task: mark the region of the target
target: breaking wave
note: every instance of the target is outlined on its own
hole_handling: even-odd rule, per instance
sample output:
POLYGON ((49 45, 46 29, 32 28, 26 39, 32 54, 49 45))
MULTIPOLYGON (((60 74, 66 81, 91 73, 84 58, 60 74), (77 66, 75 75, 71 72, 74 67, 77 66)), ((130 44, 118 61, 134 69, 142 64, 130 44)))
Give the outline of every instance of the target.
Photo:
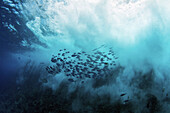
MULTIPOLYGON (((15 58, 20 66, 19 68, 24 66, 28 60, 34 61, 36 66, 40 64, 44 66, 50 66, 51 64, 50 59, 56 55, 60 49, 67 49, 72 53, 76 53, 80 51, 84 51, 91 55, 94 53, 94 49, 99 47, 102 45, 113 48, 113 50, 118 57, 118 67, 113 71, 112 76, 97 80, 84 78, 84 80, 87 85, 82 84, 79 82, 72 82, 66 87, 69 87, 66 94, 70 96, 73 92, 77 92, 80 96, 75 96, 74 100, 68 100, 72 102, 73 111, 78 111, 82 109, 83 103, 80 98, 85 96, 82 92, 86 94, 89 92, 89 99, 96 95, 102 98, 103 95, 109 95, 113 103, 119 101, 122 105, 122 106, 130 101, 137 103, 138 107, 142 103, 150 103, 147 107, 143 105, 135 111, 141 111, 142 107, 147 109, 150 111, 143 111, 147 113, 157 111, 151 110, 152 103, 149 99, 156 101, 162 104, 162 109, 167 108, 169 111, 169 100, 168 93, 170 93, 169 85, 170 61, 170 34, 169 30, 170 18, 169 14, 170 10, 169 6, 170 0, 92 0, 13 0, 1 0, 1 13, 0 33, 1 37, 0 40, 0 49, 4 54, 8 52, 15 58), (125 92, 122 99, 120 96, 121 92, 125 92), (148 101, 144 96, 147 95, 148 101), (142 101, 140 97, 145 99, 142 101)), ((43 85, 58 91, 63 83, 68 84, 67 77, 63 72, 52 75, 49 73, 42 71, 40 79, 44 82, 43 85)), ((22 71, 18 80, 19 85, 24 80, 22 71)), ((107 52, 109 48, 102 48, 102 49, 98 51, 107 52)), ((5 55, 0 56, 4 59, 5 55)), ((126 107, 121 108, 126 110, 126 107)))

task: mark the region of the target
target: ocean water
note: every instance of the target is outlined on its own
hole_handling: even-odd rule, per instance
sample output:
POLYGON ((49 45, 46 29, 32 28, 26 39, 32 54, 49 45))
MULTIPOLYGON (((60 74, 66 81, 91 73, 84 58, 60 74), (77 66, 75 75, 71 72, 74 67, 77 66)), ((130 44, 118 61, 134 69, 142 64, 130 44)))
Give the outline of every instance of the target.
POLYGON ((0 113, 169 113, 170 109, 170 75, 169 77, 170 69, 170 14, 170 0, 1 0, 0 3, 0 113))

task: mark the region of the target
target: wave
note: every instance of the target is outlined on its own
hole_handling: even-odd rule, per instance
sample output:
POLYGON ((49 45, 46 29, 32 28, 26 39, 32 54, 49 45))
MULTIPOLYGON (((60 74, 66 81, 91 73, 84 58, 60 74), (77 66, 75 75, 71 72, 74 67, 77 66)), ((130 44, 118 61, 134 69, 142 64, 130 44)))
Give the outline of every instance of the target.
MULTIPOLYGON (((138 101, 138 92, 145 98, 144 95, 150 92, 162 100, 160 89, 166 89, 167 95, 170 91, 169 86, 170 51, 169 53, 170 45, 170 31, 169 33, 170 25, 169 6, 170 0, 94 0, 28 0, 4 0, 0 2, 1 6, 0 19, 1 17, 0 30, 0 47, 3 52, 9 51, 13 53, 15 58, 24 60, 19 60, 20 63, 30 59, 39 63, 44 61, 46 65, 50 65, 50 60, 53 55, 57 55, 60 49, 65 49, 70 50, 71 53, 76 53, 80 51, 84 51, 90 54, 93 54, 93 49, 99 47, 104 44, 113 49, 119 58, 117 62, 119 63, 120 67, 116 72, 117 76, 106 80, 105 79, 103 85, 102 80, 98 80, 102 85, 97 85, 97 88, 93 88, 94 83, 99 84, 95 81, 87 80, 88 86, 83 88, 92 94, 103 94, 102 91, 111 94, 112 88, 116 91, 120 93, 120 90, 128 93, 138 101), (112 83, 109 82, 113 79, 112 83)), ((51 78, 51 76, 48 80, 47 86, 55 90, 59 87, 65 78, 62 73, 60 73, 51 78)), ((68 86, 73 90, 78 87, 73 83, 68 86)), ((105 52, 109 49, 105 48, 101 51, 105 52)), ((139 99, 138 104, 142 101, 139 99)), ((76 104, 80 101, 76 100, 76 104)), ((117 93, 112 94, 117 96, 117 93)), ((81 89, 79 93, 83 91, 81 89)))

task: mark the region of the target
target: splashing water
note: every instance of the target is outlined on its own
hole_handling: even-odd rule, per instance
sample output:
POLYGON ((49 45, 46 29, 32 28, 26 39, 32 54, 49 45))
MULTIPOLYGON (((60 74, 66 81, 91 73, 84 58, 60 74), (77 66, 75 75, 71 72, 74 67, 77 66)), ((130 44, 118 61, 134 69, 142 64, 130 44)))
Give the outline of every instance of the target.
MULTIPOLYGON (((93 1, 87 0, 77 1, 79 0, 62 0, 58 1, 50 0, 25 0, 22 4, 22 12, 27 22, 26 24, 30 30, 34 33, 39 40, 47 45, 48 45, 48 50, 45 50, 44 54, 49 53, 53 53, 60 48, 68 48, 74 50, 84 50, 88 51, 93 49, 103 44, 107 44, 113 47, 120 57, 119 61, 122 66, 134 68, 141 71, 147 72, 150 68, 154 68, 158 71, 168 70, 169 54, 168 50, 169 46, 168 27, 169 29, 168 1, 152 0, 107 0, 109 1, 97 0, 93 1)), ((33 44, 31 46, 44 50, 45 49, 33 44)), ((24 40, 21 44, 25 45, 28 43, 24 40)))

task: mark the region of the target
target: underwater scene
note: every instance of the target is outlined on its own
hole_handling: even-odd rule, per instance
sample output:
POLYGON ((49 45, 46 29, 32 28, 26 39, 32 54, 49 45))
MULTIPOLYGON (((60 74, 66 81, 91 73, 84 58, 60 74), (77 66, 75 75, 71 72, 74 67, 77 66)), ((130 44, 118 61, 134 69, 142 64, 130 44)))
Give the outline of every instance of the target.
POLYGON ((170 113, 170 6, 170 0, 0 0, 0 113, 170 113))

